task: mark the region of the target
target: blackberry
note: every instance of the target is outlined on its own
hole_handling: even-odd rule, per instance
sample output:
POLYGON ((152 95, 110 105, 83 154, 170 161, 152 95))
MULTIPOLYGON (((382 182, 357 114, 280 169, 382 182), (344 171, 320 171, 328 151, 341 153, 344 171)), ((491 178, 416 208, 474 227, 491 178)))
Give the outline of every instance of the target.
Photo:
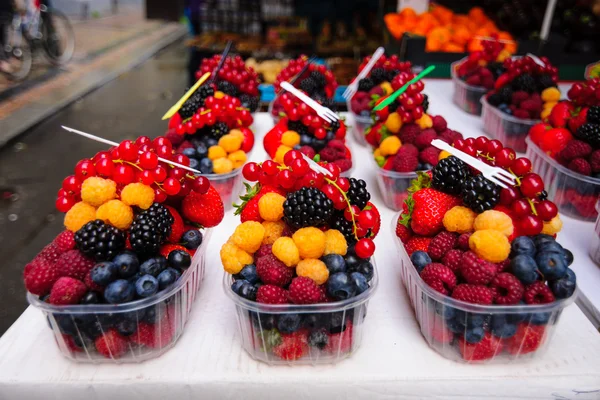
MULTIPOLYGON (((575 136, 581 140, 589 143, 592 147, 596 148, 600 147, 600 125, 591 123, 586 123, 581 126, 577 131, 575 136)), ((589 116, 589 110, 588 112, 588 118, 589 116)))
POLYGON ((330 228, 340 231, 344 236, 348 243, 353 243, 357 241, 354 234, 354 228, 352 222, 347 220, 344 216, 343 212, 337 211, 334 214, 334 215, 330 224, 330 228))
POLYGON ((500 195, 500 187, 488 180, 482 175, 477 175, 465 181, 462 188, 462 198, 465 205, 474 211, 479 214, 494 207, 498 203, 500 195))
POLYGON ((229 132, 229 129, 226 123, 222 122, 218 122, 213 125, 213 126, 209 128, 209 136, 217 140, 218 140, 229 132))
POLYGON ((375 85, 372 80, 373 79, 367 78, 363 78, 365 79, 361 79, 358 83, 358 91, 369 92, 375 85))
POLYGON ((150 208, 136 215, 130 229, 130 241, 132 248, 138 255, 145 256, 152 256, 158 253, 160 246, 170 234, 172 225, 174 220, 168 209, 158 203, 154 203, 150 208))
MULTIPOLYGON (((424 99, 422 104, 423 112, 426 113, 427 111, 429 106, 428 95, 424 94, 423 93, 424 99)), ((390 111, 391 113, 391 110, 390 111)))
MULTIPOLYGON (((397 100, 388 105, 389 114, 390 113, 394 113, 393 112, 397 111, 398 107, 400 106, 400 102, 397 100)), ((425 108, 424 111, 425 113, 425 108)))
POLYGON ((587 112, 586 117, 587 122, 596 124, 600 124, 600 106, 593 106, 589 108, 587 112))
POLYGON ((487 102, 492 106, 497 107, 501 104, 504 103, 503 98, 497 93, 491 93, 487 98, 487 102))
POLYGON ((315 81, 317 89, 322 89, 326 86, 327 82, 325 77, 321 72, 317 71, 312 71, 310 74, 310 78, 311 78, 315 81))
POLYGON ((395 76, 399 74, 401 72, 398 70, 389 70, 391 71, 386 71, 386 79, 388 82, 392 82, 392 81, 395 77, 395 76))
POLYGON ((350 187, 347 192, 347 196, 351 204, 357 206, 361 210, 366 206, 369 201, 371 197, 370 193, 367 190, 365 181, 361 179, 349 178, 350 187))
POLYGON ((509 86, 504 86, 497 91, 497 93, 500 97, 502 101, 501 100, 502 103, 511 104, 513 91, 509 86))
POLYGON ((307 93, 308 95, 312 96, 317 90, 317 85, 316 81, 312 78, 308 78, 304 79, 300 84, 300 89, 307 93))
POLYGON ((239 98, 241 103, 243 107, 247 108, 251 111, 249 112, 254 112, 258 109, 259 105, 259 96, 251 96, 247 94, 242 94, 239 98))
POLYGON ((331 132, 335 133, 340 128, 340 124, 338 120, 334 120, 330 125, 331 132))
POLYGON ((237 97, 238 95, 238 89, 231 83, 227 81, 219 81, 217 84, 217 90, 222 92, 230 96, 237 97))
POLYGON ((468 166, 461 160, 453 156, 449 156, 439 161, 439 162, 433 169, 432 186, 439 191, 453 195, 457 195, 461 192, 463 183, 471 174, 468 166))
POLYGON ((488 64, 486 68, 491 72, 494 77, 494 80, 504 73, 505 69, 502 63, 498 62, 492 62, 488 64))
POLYGON ((387 80, 387 75, 386 71, 382 68, 374 68, 371 72, 370 76, 374 83, 377 85, 387 80))
MULTIPOLYGON (((197 111, 200 107, 204 106, 204 102, 206 98, 214 94, 214 89, 209 85, 204 85, 199 88, 183 105, 178 112, 183 120, 187 119, 193 116, 197 111)), ((188 88, 186 91, 190 89, 188 88)))
POLYGON ((547 88, 552 87, 556 87, 556 85, 549 74, 544 74, 537 77, 537 91, 540 92, 547 88))
POLYGON ((123 232, 112 226, 107 224, 101 220, 95 220, 87 223, 75 233, 74 238, 78 250, 87 256, 93 258, 97 261, 104 261, 113 259, 118 253, 124 249, 125 245, 125 236, 123 232))
POLYGON ((291 130, 297 132, 300 136, 305 135, 306 135, 310 136, 310 132, 307 126, 306 126, 300 121, 288 121, 288 130, 291 130))
POLYGON ((312 226, 319 226, 327 224, 331 218, 333 213, 333 203, 323 192, 316 188, 303 187, 299 190, 288 194, 286 200, 283 205, 284 211, 284 221, 290 226, 297 229, 312 226))
POLYGON ((515 91, 525 91, 530 94, 536 92, 537 88, 536 82, 534 78, 529 74, 521 74, 515 78, 512 82, 512 86, 515 91))
POLYGON ((332 111, 336 111, 335 106, 333 99, 329 99, 324 92, 321 91, 317 91, 312 95, 313 99, 321 104, 326 107, 332 110, 332 111))

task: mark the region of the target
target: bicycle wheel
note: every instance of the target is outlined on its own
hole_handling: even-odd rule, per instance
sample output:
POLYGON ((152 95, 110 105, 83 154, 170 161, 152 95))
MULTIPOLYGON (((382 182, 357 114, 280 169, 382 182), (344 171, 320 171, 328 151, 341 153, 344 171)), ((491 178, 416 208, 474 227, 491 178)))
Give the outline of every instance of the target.
POLYGON ((19 81, 25 79, 30 73, 32 66, 32 54, 30 44, 21 35, 14 31, 9 33, 9 35, 5 49, 6 60, 10 66, 10 71, 5 73, 7 78, 12 81, 19 81))
POLYGON ((42 24, 41 28, 42 36, 42 45, 45 51, 46 55, 50 62, 56 65, 63 65, 70 61, 73 55, 75 47, 75 37, 73 29, 66 15, 57 10, 49 9, 42 13, 42 24))

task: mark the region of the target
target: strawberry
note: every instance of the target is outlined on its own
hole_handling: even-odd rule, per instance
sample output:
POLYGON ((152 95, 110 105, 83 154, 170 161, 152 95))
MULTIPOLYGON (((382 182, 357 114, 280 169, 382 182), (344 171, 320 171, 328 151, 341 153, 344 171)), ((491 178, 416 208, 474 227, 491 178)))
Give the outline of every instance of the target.
POLYGON ((546 132, 542 139, 540 143, 540 148, 545 152, 551 155, 553 155, 561 151, 565 148, 567 144, 572 138, 572 136, 569 130, 565 128, 555 128, 546 132))
POLYGON ((56 281, 52 287, 49 300, 51 304, 60 305, 77 304, 87 291, 87 287, 82 281, 68 277, 61 277, 56 281))
POLYGON ((118 333, 115 329, 110 329, 102 335, 95 340, 95 344, 96 350, 106 358, 111 358, 115 359, 119 358, 124 355, 127 351, 128 347, 128 343, 126 338, 118 333))
POLYGON ((311 279, 307 277, 301 277, 301 276, 293 279, 289 287, 288 295, 291 302, 295 304, 313 304, 319 302, 322 296, 322 292, 319 286, 311 279))
POLYGON ((183 199, 181 208, 183 216, 190 221, 194 222, 208 228, 218 225, 222 220, 224 216, 224 206, 221 198, 218 192, 211 186, 208 192, 204 195, 192 191, 183 199))
POLYGON ((537 350, 543 341, 545 331, 545 327, 542 325, 530 325, 523 323, 517 327, 517 330, 514 336, 506 340, 507 350, 509 353, 514 355, 531 353, 537 350))
POLYGON ((344 331, 334 334, 330 334, 328 342, 324 350, 332 354, 342 354, 350 352, 352 348, 353 338, 353 328, 352 323, 348 320, 346 323, 346 328, 344 331))
POLYGON ((442 229, 443 225, 442 221, 445 213, 453 207, 462 204, 460 199, 442 192, 429 188, 417 190, 412 196, 414 204, 411 216, 411 228, 417 234, 425 236, 429 236, 434 235, 442 229))
POLYGON ((422 251, 426 252, 430 243, 433 238, 427 237, 421 237, 415 236, 410 238, 405 245, 405 249, 410 257, 414 251, 422 251))
POLYGON ((559 102, 553 107, 551 112, 549 116, 548 115, 548 120, 551 125, 556 128, 563 128, 567 125, 568 121, 571 117, 571 107, 568 102, 559 102))
POLYGON ((553 127, 549 124, 542 122, 536 124, 531 127, 529 133, 530 137, 533 142, 534 143, 539 146, 541 142, 547 131, 551 130, 552 128, 553 127))
POLYGON ((41 296, 49 293, 54 283, 58 280, 60 276, 55 266, 44 258, 36 257, 31 263, 26 266, 24 281, 26 289, 31 293, 41 296))
POLYGON ((168 242, 173 243, 178 243, 184 232, 184 224, 183 220, 177 210, 172 207, 165 205, 165 206, 173 217, 174 221, 171 227, 171 232, 167 240, 168 242))
POLYGON ((407 243, 410 238, 411 238, 412 234, 412 233, 409 228, 402 224, 398 221, 395 231, 396 235, 403 243, 407 243))
POLYGON ((246 194, 239 197, 243 202, 239 205, 233 205, 236 209, 234 215, 240 215, 241 222, 252 221, 262 222, 262 218, 260 216, 258 208, 258 202, 262 196, 267 193, 274 192, 284 196, 286 195, 282 189, 271 186, 261 186, 260 184, 256 184, 252 187, 246 183, 244 183, 246 187, 246 194))
POLYGON ((466 342, 463 336, 458 337, 458 345, 460 353, 464 360, 469 361, 480 361, 490 359, 501 352, 502 348, 502 343, 501 339, 495 337, 486 331, 484 338, 480 342, 475 344, 466 342))
POLYGON ((195 250, 188 249, 181 245, 175 244, 165 244, 160 247, 159 252, 160 254, 166 258, 167 258, 171 251, 177 250, 181 250, 187 252, 192 257, 194 256, 195 252, 195 250))
POLYGON ((265 136, 263 140, 263 145, 266 151, 272 159, 275 157, 277 150, 281 144, 281 140, 283 133, 287 131, 287 118, 282 118, 265 136))
POLYGON ((365 138, 368 143, 373 147, 377 147, 383 138, 385 138, 388 134, 387 129, 383 123, 378 123, 373 126, 369 128, 365 131, 365 138))
POLYGON ((242 150, 246 153, 250 152, 254 146, 255 138, 253 133, 250 129, 246 127, 245 127, 240 128, 240 129, 244 136, 244 138, 241 146, 241 150, 242 150))
POLYGON ((382 167, 385 170, 393 170, 394 158, 395 157, 389 157, 384 163, 382 167))
POLYGON ((290 361, 299 359, 308 352, 308 340, 306 331, 302 330, 289 334, 281 335, 281 343, 274 347, 273 348, 273 354, 284 360, 290 361))
POLYGON ((429 334, 435 341, 440 343, 447 344, 451 342, 453 338, 453 334, 448 328, 445 321, 441 317, 435 313, 428 313, 429 320, 427 325, 430 329, 429 334))
POLYGON ((507 84, 511 81, 510 75, 505 73, 505 74, 500 75, 496 81, 495 84, 494 88, 497 90, 501 88, 507 84))

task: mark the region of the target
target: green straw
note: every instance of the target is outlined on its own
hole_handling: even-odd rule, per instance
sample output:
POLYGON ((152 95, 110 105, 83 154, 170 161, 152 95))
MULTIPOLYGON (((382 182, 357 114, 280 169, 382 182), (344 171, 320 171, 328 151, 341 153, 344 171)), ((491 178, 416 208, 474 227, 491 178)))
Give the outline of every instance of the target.
POLYGON ((424 70, 415 77, 389 96, 384 99, 384 100, 374 107, 375 112, 376 111, 380 110, 389 105, 393 102, 402 94, 403 94, 410 85, 418 81, 435 69, 435 65, 431 65, 424 70))

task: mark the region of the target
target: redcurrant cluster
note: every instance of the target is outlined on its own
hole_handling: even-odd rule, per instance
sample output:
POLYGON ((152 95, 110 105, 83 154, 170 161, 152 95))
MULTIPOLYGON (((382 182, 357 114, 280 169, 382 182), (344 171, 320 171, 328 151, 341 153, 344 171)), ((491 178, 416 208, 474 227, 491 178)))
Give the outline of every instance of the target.
MULTIPOLYGON (((338 85, 334 75, 325 65, 319 65, 312 62, 302 76, 295 81, 294 86, 300 88, 303 80, 310 78, 312 72, 320 72, 324 77, 325 81, 324 90, 327 98, 332 98, 338 85)), ((306 65, 308 61, 308 56, 303 55, 298 58, 290 60, 288 64, 277 76, 274 85, 276 93, 281 90, 280 84, 283 82, 288 82, 298 75, 306 65)))
POLYGON ((81 186, 84 180, 90 177, 97 176, 112 180, 117 183, 118 190, 131 183, 139 182, 152 187, 155 193, 155 202, 163 203, 170 196, 185 196, 192 190, 201 194, 207 193, 210 187, 210 183, 208 179, 202 176, 197 177, 179 167, 160 161, 159 157, 189 167, 190 159, 182 154, 175 154, 170 141, 164 137, 158 137, 153 140, 146 136, 141 136, 134 141, 126 140, 109 150, 97 153, 93 158, 80 160, 75 167, 74 175, 70 175, 64 179, 56 201, 56 208, 61 212, 67 212, 73 205, 81 200, 81 186))
POLYGON ((558 208, 552 201, 548 200, 543 181, 538 174, 531 172, 532 164, 530 160, 524 157, 517 158, 514 150, 510 148, 504 148, 501 142, 497 140, 490 140, 486 137, 482 136, 477 138, 459 139, 453 142, 454 147, 490 165, 503 168, 515 176, 517 184, 513 187, 503 188, 500 193, 499 205, 507 207, 515 218, 519 221, 519 231, 521 235, 533 236, 542 232, 544 222, 550 221, 558 215, 558 208))
POLYGON ((558 81, 558 68, 552 65, 546 57, 539 57, 543 65, 538 64, 534 59, 528 56, 525 56, 520 58, 508 58, 504 61, 503 65, 506 71, 498 80, 496 87, 497 88, 501 87, 510 82, 517 77, 523 74, 528 74, 534 77, 544 75, 549 75, 555 85, 558 81))
MULTIPOLYGON (((227 57, 222 67, 218 73, 217 79, 220 81, 230 82, 241 94, 246 94, 252 96, 258 96, 259 92, 258 87, 260 82, 257 74, 252 67, 246 66, 242 58, 239 55, 227 57)), ((198 79, 206 72, 213 72, 217 67, 221 59, 221 55, 217 54, 210 58, 203 59, 199 69, 196 73, 196 79, 198 79)))
POLYGON ((586 82, 578 82, 574 83, 567 93, 570 100, 577 106, 600 106, 600 78, 594 78, 584 81, 586 82))
MULTIPOLYGON (((403 123, 411 123, 421 118, 424 113, 423 104, 425 97, 422 92, 424 88, 424 82, 420 80, 415 83, 409 85, 405 92, 401 95, 391 104, 376 112, 380 121, 385 121, 390 113, 394 112, 398 113, 403 123)), ((411 72, 401 72, 395 76, 391 83, 392 89, 396 91, 416 76, 411 72)))
MULTIPOLYGON (((382 68, 386 71, 409 72, 412 70, 412 65, 410 61, 401 61, 396 54, 392 55, 388 58, 384 53, 377 61, 373 67, 372 71, 378 68, 382 68)), ((366 56, 363 60, 358 69, 359 74, 362 71, 371 59, 371 56, 366 56)))

